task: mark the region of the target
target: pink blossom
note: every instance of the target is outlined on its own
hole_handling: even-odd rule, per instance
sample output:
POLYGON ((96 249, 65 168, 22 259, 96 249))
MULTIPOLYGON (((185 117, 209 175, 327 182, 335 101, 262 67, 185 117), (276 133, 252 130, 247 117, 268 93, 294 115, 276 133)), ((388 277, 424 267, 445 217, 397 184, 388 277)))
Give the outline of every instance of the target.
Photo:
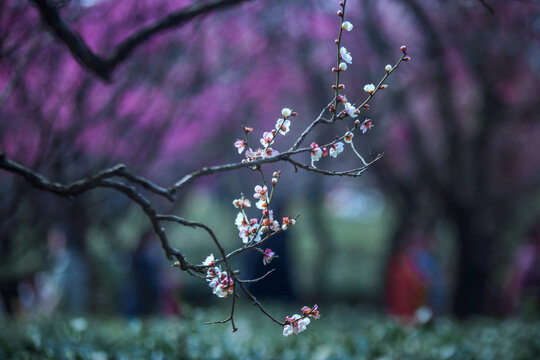
POLYGON ((275 253, 275 252, 268 248, 264 250, 263 264, 265 265, 269 264, 272 261, 276 254, 275 253))
POLYGON ((296 224, 296 220, 288 217, 284 217, 282 223, 282 227, 281 225, 282 230, 285 230, 289 227, 287 226, 292 226, 296 224))
POLYGON ((264 152, 263 158, 264 157, 270 157, 278 155, 280 153, 276 150, 271 149, 273 148, 268 147, 264 152))
POLYGON ((323 151, 322 150, 318 145, 317 143, 313 142, 310 146, 312 150, 311 151, 311 158, 312 162, 320 160, 321 156, 323 155, 323 151))
POLYGON ((267 197, 268 191, 267 187, 266 186, 262 186, 258 185, 254 187, 255 192, 253 196, 256 199, 264 199, 267 197))
POLYGON ((244 150, 246 146, 246 144, 245 140, 237 140, 236 142, 235 140, 234 146, 238 149, 238 153, 241 154, 244 150))
POLYGON ((280 119, 282 118, 278 119, 276 124, 275 127, 282 135, 286 135, 289 131, 290 125, 290 120, 280 119))
POLYGON ((316 304, 311 308, 305 306, 301 309, 304 316, 308 316, 314 318, 314 319, 318 319, 320 318, 320 314, 318 310, 318 305, 316 304))
POLYGON ((364 134, 374 126, 371 120, 370 119, 366 119, 360 127, 360 129, 362 132, 364 134))
POLYGON ((310 322, 310 318, 301 318, 303 317, 297 314, 295 314, 291 317, 286 317, 283 333, 284 336, 288 336, 294 334, 298 334, 303 331, 306 330, 307 326, 310 322))
POLYGON ((244 208, 251 207, 251 203, 249 200, 242 197, 243 198, 233 200, 233 202, 232 202, 235 208, 244 208))
POLYGON ((264 131, 263 136, 260 140, 260 143, 266 148, 274 142, 274 134, 271 132, 265 132, 264 131))

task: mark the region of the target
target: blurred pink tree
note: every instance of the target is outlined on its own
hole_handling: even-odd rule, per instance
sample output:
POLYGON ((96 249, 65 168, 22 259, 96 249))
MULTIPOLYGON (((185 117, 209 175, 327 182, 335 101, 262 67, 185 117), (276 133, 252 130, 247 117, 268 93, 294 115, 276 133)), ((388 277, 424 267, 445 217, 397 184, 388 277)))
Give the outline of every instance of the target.
MULTIPOLYGON (((182 27, 156 35, 134 50, 129 57, 101 78, 80 65, 66 46, 43 29, 36 7, 15 1, 4 1, 1 14, 0 99, 0 148, 14 159, 53 179, 68 180, 92 173, 112 163, 122 162, 138 174, 151 174, 154 181, 169 183, 185 172, 204 165, 232 161, 230 141, 242 126, 269 126, 267 114, 277 113, 282 104, 296 104, 295 110, 312 118, 317 117, 316 109, 334 92, 329 87, 329 68, 335 64, 334 45, 327 41, 335 36, 335 4, 324 1, 301 3, 292 1, 248 2, 229 12, 194 19, 182 27)), ((417 218, 442 218, 454 228, 458 259, 454 308, 462 316, 485 310, 497 260, 494 252, 517 207, 538 191, 539 156, 536 150, 540 130, 537 119, 539 86, 538 53, 536 48, 538 4, 533 1, 489 1, 493 15, 479 3, 389 1, 362 1, 360 7, 350 7, 348 15, 359 31, 348 48, 355 56, 355 66, 346 71, 350 79, 376 79, 382 63, 386 63, 392 50, 404 43, 419 51, 409 73, 398 76, 388 91, 392 99, 382 112, 375 101, 370 115, 376 125, 372 138, 375 150, 384 149, 387 155, 373 169, 385 191, 402 207, 400 227, 403 231, 417 218)), ((189 5, 190 1, 139 1, 135 3, 104 1, 86 3, 70 1, 60 11, 62 16, 96 54, 106 54, 130 35, 170 13, 189 5)), ((6 183, 1 209, 3 239, 16 229, 13 209, 26 201, 33 209, 32 221, 39 222, 48 202, 38 201, 22 182, 3 174, 2 181, 6 183)), ((362 93, 364 82, 349 81, 347 93, 362 93)), ((72 204, 84 220, 84 201, 72 204)), ((351 165, 354 157, 343 158, 344 167, 351 165)))

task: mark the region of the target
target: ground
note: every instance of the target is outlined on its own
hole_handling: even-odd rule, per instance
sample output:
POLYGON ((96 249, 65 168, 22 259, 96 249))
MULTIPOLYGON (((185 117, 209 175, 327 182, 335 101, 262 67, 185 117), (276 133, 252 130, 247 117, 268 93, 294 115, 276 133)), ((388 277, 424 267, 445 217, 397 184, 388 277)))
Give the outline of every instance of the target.
MULTIPOLYGON (((479 318, 462 322, 441 318, 421 327, 403 326, 388 318, 363 309, 346 306, 335 305, 329 308, 325 306, 320 320, 312 321, 305 332, 287 337, 282 336, 282 329, 251 308, 240 308, 237 318, 238 332, 232 333, 230 325, 204 325, 205 321, 216 320, 226 316, 222 309, 186 309, 186 318, 156 318, 134 319, 83 317, 55 317, 54 321, 46 317, 27 317, 16 320, 0 319, 0 359, 89 359, 93 360, 130 359, 377 359, 533 359, 540 358, 540 321, 531 319, 493 319, 479 318)), ((283 311, 284 306, 275 305, 272 310, 283 311)))

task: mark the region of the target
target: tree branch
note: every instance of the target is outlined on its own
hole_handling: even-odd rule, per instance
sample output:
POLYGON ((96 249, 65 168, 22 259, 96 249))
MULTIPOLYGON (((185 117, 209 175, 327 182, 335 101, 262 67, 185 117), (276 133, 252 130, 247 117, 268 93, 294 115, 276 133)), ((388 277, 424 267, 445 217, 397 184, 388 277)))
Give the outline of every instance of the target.
POLYGON ((164 18, 146 27, 141 29, 124 40, 111 51, 110 55, 104 57, 97 54, 92 51, 81 36, 70 28, 61 18, 56 7, 52 5, 46 0, 32 0, 36 5, 40 13, 41 17, 61 41, 66 44, 72 54, 81 64, 100 78, 106 81, 110 81, 112 74, 116 67, 128 58, 135 49, 158 33, 175 28, 180 27, 195 18, 206 14, 215 10, 221 10, 250 0, 211 0, 204 3, 197 2, 184 8, 184 9, 171 13, 164 18))

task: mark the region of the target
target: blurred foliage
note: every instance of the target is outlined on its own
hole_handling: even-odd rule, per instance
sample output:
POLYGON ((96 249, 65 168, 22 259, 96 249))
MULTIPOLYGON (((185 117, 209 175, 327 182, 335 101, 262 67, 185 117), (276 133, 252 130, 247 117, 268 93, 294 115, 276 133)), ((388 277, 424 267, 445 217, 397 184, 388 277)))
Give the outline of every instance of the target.
POLYGON ((480 318, 461 323, 441 318, 421 328, 403 326, 387 318, 356 308, 335 305, 323 314, 323 319, 311 323, 305 332, 297 336, 284 337, 280 327, 265 319, 254 308, 240 310, 237 319, 238 332, 233 333, 229 325, 204 325, 205 321, 219 319, 223 314, 222 310, 187 310, 185 319, 173 318, 166 319, 150 318, 144 320, 64 318, 57 319, 36 318, 17 321, 4 319, 0 321, 0 359, 79 359, 101 360, 124 359, 363 359, 532 359, 540 357, 540 322, 529 319, 525 320, 514 319, 500 320, 480 318))

